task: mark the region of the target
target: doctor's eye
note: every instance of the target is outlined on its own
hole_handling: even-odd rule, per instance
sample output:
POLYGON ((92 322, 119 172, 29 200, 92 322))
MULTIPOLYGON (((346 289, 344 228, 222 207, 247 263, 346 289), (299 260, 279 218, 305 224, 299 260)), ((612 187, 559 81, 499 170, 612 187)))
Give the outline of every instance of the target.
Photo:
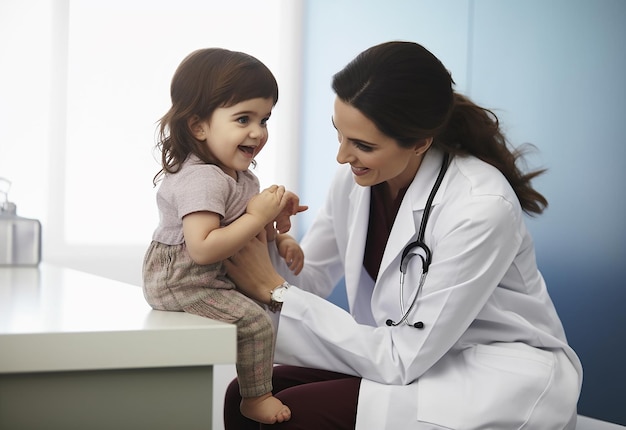
POLYGON ((369 145, 363 143, 359 141, 352 141, 353 145, 359 150, 365 152, 369 152, 373 151, 373 148, 369 145))

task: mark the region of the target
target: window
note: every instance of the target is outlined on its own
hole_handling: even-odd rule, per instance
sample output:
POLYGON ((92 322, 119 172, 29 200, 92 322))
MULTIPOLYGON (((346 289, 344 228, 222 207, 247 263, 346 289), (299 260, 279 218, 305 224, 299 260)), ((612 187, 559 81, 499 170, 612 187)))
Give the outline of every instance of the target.
POLYGON ((0 53, 9 58, 11 66, 0 87, 9 97, 0 107, 10 135, 0 144, 0 175, 13 180, 18 214, 41 219, 44 227, 44 260, 65 261, 106 256, 113 257, 134 248, 145 249, 158 220, 151 179, 159 169, 158 155, 154 150, 157 121, 169 109, 169 84, 176 67, 185 56, 195 49, 214 46, 247 52, 259 58, 274 72, 280 86, 280 97, 269 124, 270 140, 258 159, 257 173, 263 187, 275 182, 296 189, 297 130, 300 2, 291 0, 255 1, 155 0, 36 0, 41 8, 23 6, 21 0, 9 0, 0 6, 0 53))

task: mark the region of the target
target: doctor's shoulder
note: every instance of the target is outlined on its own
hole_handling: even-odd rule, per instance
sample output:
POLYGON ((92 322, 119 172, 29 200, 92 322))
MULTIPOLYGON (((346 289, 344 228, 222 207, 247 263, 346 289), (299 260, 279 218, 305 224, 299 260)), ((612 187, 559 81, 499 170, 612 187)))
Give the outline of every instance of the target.
POLYGON ((515 192, 504 175, 495 167, 473 156, 455 156, 454 163, 458 170, 458 177, 451 188, 464 188, 470 196, 478 198, 490 196, 495 197, 499 197, 508 202, 513 206, 521 210, 521 206, 515 192))
POLYGON ((456 156, 453 164, 456 168, 450 169, 450 176, 446 191, 445 202, 446 212, 451 213, 456 217, 471 217, 475 223, 485 222, 494 223, 502 223, 511 226, 523 221, 523 213, 521 205, 512 187, 502 173, 495 167, 473 156, 460 157, 456 156))

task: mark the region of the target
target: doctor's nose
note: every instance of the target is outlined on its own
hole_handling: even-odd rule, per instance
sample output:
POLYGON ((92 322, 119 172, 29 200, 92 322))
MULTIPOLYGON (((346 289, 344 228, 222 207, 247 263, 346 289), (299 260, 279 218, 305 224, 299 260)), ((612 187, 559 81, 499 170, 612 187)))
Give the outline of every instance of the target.
POLYGON ((349 143, 342 139, 340 142, 339 148, 337 154, 336 159, 339 164, 343 164, 350 163, 354 158, 351 153, 349 146, 349 143))

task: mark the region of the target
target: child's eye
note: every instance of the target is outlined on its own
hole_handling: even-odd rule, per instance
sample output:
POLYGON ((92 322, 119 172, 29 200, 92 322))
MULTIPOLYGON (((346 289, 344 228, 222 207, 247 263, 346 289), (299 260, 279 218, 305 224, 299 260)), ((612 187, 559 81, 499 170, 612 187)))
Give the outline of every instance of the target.
POLYGON ((247 124, 249 121, 249 117, 247 116, 243 116, 238 118, 237 117, 237 122, 239 122, 241 124, 247 124))
POLYGON ((269 119, 269 117, 265 117, 267 118, 263 118, 261 122, 261 124, 262 126, 266 126, 269 119))

